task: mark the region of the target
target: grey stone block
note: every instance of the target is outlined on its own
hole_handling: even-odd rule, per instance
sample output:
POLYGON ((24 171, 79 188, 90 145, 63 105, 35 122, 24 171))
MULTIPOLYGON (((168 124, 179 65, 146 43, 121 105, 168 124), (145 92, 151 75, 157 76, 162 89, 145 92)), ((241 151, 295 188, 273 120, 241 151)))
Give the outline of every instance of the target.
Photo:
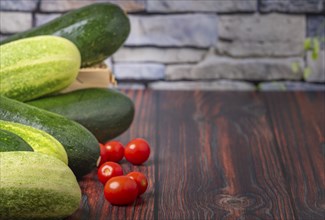
POLYGON ((198 79, 231 79, 252 80, 256 81, 265 80, 276 80, 285 79, 298 80, 302 79, 303 71, 303 62, 302 58, 274 59, 235 59, 223 57, 219 57, 209 57, 196 65, 169 65, 166 69, 166 79, 170 80, 191 79, 191 80, 198 79), (299 67, 296 73, 293 69, 292 64, 297 63, 299 67))
POLYGON ((315 84, 303 82, 280 81, 279 81, 275 82, 267 82, 261 83, 258 85, 258 89, 262 91, 325 91, 325 84, 315 84))
POLYGON ((30 29, 32 26, 32 15, 31 13, 21 12, 0 12, 0 32, 5 34, 8 33, 14 33, 24 31, 30 29))
POLYGON ((1 10, 12 11, 35 11, 39 0, 1 0, 0 3, 0 8, 1 10))
POLYGON ((216 49, 219 54, 234 57, 280 57, 302 56, 304 51, 303 48, 303 42, 283 42, 279 41, 269 42, 258 41, 254 42, 246 41, 234 41, 230 42, 224 41, 219 41, 216 49))
POLYGON ((217 45, 219 53, 225 54, 236 57, 257 56, 290 56, 303 55, 304 48, 303 48, 306 32, 306 25, 305 16, 301 15, 286 15, 278 14, 260 15, 257 14, 253 15, 225 15, 219 16, 218 27, 218 32, 220 40, 217 45))
POLYGON ((260 0, 260 11, 265 12, 282 12, 303 13, 307 13, 305 12, 312 13, 316 13, 323 12, 324 10, 324 0, 260 0))
POLYGON ((117 88, 120 89, 129 89, 142 90, 146 88, 144 84, 138 83, 129 83, 121 82, 120 84, 120 81, 117 85, 117 88))
POLYGON ((125 45, 138 46, 146 46, 150 45, 161 46, 174 46, 179 47, 184 46, 201 47, 206 48, 216 44, 217 36, 217 16, 214 14, 184 14, 180 15, 170 15, 166 16, 162 15, 156 16, 129 16, 131 21, 132 29, 129 37, 125 45))
POLYGON ((111 57, 107 58, 105 61, 104 59, 104 64, 106 64, 106 66, 112 70, 113 69, 113 65, 112 58, 111 57))
POLYGON ((222 80, 218 80, 220 81, 209 81, 211 82, 203 81, 187 81, 169 82, 163 81, 150 83, 149 88, 157 90, 222 90, 243 91, 253 91, 256 89, 254 85, 254 84, 246 82, 238 81, 222 80))
POLYGON ((55 13, 51 14, 36 14, 35 17, 35 26, 39 26, 48 22, 52 20, 61 16, 61 14, 59 13, 55 13))
POLYGON ((317 60, 312 59, 312 53, 310 52, 307 53, 307 65, 310 69, 311 70, 310 74, 305 75, 304 77, 306 81, 313 82, 325 82, 325 50, 322 50, 319 52, 319 56, 317 60))
MULTIPOLYGON (((192 71, 195 67, 195 65, 187 64, 179 64, 177 65, 169 65, 166 67, 166 71, 165 76, 167 80, 173 80, 192 79, 200 79, 200 77, 198 76, 194 76, 192 73, 192 71)), ((217 76, 216 78, 218 78, 217 76)))
POLYGON ((186 0, 159 0, 161 1, 153 0, 147 0, 147 11, 152 12, 162 12, 166 13, 173 12, 253 12, 257 10, 257 0, 220 0, 208 1, 190 0, 192 1, 186 0))
POLYGON ((137 11, 143 11, 145 8, 145 0, 62 0, 58 1, 50 0, 42 0, 40 8, 41 8, 41 11, 46 12, 63 12, 68 11, 86 6, 91 4, 103 2, 107 2, 119 5, 122 8, 126 11, 132 12, 137 11))
POLYGON ((138 64, 132 63, 115 63, 114 66, 113 72, 117 80, 125 79, 140 80, 156 80, 163 79, 165 74, 165 66, 161 64, 143 63, 142 64, 136 63, 138 64))
POLYGON ((323 15, 308 15, 307 18, 307 36, 309 37, 313 37, 318 36, 325 37, 325 30, 324 32, 325 26, 325 16, 323 15))
MULTIPOLYGON (((311 15, 307 16, 307 37, 315 37, 321 39, 325 39, 325 16, 319 15, 311 15)), ((324 49, 325 49, 325 42, 324 40, 320 42, 321 44, 321 48, 324 49)))
POLYGON ((129 48, 125 47, 118 50, 113 56, 114 62, 155 62, 168 64, 169 63, 191 63, 200 61, 203 57, 207 50, 196 49, 184 48, 156 48, 152 47, 134 48, 129 48))

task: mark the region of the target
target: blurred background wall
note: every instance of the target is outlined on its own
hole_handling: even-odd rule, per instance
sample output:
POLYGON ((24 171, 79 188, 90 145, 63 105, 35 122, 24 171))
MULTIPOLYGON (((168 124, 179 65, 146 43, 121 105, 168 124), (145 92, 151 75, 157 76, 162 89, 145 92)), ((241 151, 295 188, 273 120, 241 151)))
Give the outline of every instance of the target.
POLYGON ((325 90, 325 48, 324 44, 325 30, 325 0, 123 0, 107 1, 99 0, 0 0, 0 34, 1 38, 42 24, 70 10, 97 2, 110 2, 118 4, 129 14, 132 31, 123 48, 105 62, 111 67, 121 87, 128 87, 142 89, 147 87, 155 89, 192 89, 196 88, 214 90, 325 90))

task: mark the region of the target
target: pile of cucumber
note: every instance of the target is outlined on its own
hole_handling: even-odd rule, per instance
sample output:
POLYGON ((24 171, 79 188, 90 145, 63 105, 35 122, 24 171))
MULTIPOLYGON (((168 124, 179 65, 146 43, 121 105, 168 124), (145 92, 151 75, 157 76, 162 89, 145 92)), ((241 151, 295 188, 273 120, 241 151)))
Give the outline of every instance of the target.
POLYGON ((99 155, 99 142, 105 142, 119 135, 128 129, 132 122, 134 115, 134 104, 126 95, 113 89, 95 88, 82 89, 63 94, 58 92, 70 85, 76 78, 80 68, 100 63, 115 52, 126 40, 130 31, 130 22, 124 11, 116 5, 108 3, 98 3, 72 11, 48 23, 25 32, 16 34, 0 42, 0 219, 54 219, 61 218, 71 215, 79 206, 81 198, 81 191, 77 180, 90 172, 96 165, 99 155))

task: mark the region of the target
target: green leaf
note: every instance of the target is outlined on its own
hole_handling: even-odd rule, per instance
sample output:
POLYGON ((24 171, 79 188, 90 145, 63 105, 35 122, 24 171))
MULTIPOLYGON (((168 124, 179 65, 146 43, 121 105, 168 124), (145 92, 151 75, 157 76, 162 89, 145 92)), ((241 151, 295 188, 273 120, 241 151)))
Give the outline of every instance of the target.
POLYGON ((310 67, 306 67, 304 70, 303 76, 306 81, 307 77, 308 79, 309 77, 312 73, 312 71, 310 67))
POLYGON ((291 68, 294 73, 298 73, 300 68, 300 66, 298 62, 295 62, 291 63, 291 68))
POLYGON ((317 38, 313 38, 313 43, 312 58, 313 60, 317 60, 319 56, 320 44, 318 39, 317 38))
POLYGON ((311 38, 306 38, 304 42, 304 50, 307 51, 311 49, 311 38))

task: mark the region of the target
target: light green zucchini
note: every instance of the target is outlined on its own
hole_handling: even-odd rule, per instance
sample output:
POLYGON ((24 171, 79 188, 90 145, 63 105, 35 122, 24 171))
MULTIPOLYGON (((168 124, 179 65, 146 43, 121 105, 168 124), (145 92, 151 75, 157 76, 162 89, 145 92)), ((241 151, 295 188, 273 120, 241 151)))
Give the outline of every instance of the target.
POLYGON ((70 85, 76 78, 79 71, 81 60, 80 53, 76 46, 70 41, 61 37, 53 36, 38 36, 15 41, 0 46, 0 95, 1 95, 21 101, 27 101, 49 94, 56 92, 70 85))
POLYGON ((20 219, 18 220, 45 219, 62 218, 71 215, 79 206, 81 198, 81 191, 75 176, 71 170, 61 161, 48 155, 35 152, 25 151, 16 151, 12 152, 0 152, 0 215, 0 219, 20 219))
POLYGON ((68 159, 67 154, 62 144, 58 141, 52 136, 44 131, 34 128, 30 126, 18 123, 0 120, 0 129, 8 131, 14 133, 20 137, 32 147, 35 152, 47 154, 56 157, 62 161, 66 164, 68 164, 68 159))

